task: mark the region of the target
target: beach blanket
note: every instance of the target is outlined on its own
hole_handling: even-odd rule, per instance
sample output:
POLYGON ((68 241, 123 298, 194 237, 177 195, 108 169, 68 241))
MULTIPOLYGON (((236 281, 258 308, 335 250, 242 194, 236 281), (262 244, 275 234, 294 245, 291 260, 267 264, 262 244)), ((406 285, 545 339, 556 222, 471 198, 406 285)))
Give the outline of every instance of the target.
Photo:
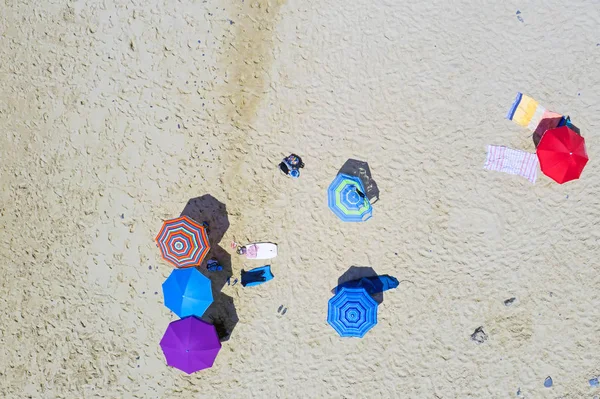
POLYGON ((540 137, 547 130, 566 124, 566 118, 562 115, 548 110, 532 98, 519 92, 516 97, 506 117, 511 120, 520 125, 526 127, 540 137))
POLYGON ((492 170, 520 176, 527 178, 532 183, 536 182, 538 171, 538 159, 535 153, 531 153, 519 150, 512 149, 502 146, 489 145, 487 149, 487 156, 484 168, 488 170, 492 170))

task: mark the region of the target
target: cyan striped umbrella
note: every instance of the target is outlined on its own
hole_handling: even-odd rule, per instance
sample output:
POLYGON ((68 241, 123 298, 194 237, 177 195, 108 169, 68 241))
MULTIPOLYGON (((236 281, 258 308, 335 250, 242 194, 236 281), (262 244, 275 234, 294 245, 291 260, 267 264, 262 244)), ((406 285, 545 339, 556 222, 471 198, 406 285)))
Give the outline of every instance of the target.
POLYGON ((342 174, 338 174, 328 188, 328 203, 329 207, 342 221, 349 222, 360 222, 368 220, 372 215, 372 207, 368 199, 365 194, 365 190, 361 181, 358 177, 342 174))
POLYGON ((338 333, 342 337, 362 337, 373 327, 377 324, 377 303, 367 292, 364 288, 352 288, 342 287, 334 297, 329 300, 328 307, 328 322, 338 333))
POLYGON ((207 233, 205 228, 186 216, 183 216, 175 219, 165 221, 160 231, 155 239, 160 250, 163 258, 178 268, 186 268, 200 265, 202 261, 209 251, 210 247, 207 233))
POLYGON ((200 318, 213 301, 211 281, 195 268, 188 268, 186 269, 174 269, 162 285, 165 306, 181 318, 194 315, 200 318))

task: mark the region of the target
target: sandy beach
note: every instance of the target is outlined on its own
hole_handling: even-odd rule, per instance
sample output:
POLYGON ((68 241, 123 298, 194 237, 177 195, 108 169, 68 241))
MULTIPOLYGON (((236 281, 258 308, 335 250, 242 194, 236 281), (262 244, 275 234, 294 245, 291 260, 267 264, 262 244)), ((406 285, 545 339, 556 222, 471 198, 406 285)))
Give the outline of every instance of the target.
POLYGON ((216 1, 37 1, 0 3, 0 398, 444 398, 599 398, 600 390, 587 382, 600 374, 600 264, 599 260, 600 179, 598 133, 600 122, 600 8, 595 1, 471 2, 464 0, 427 2, 254 0, 216 1), (160 258, 154 239, 164 220, 179 216, 188 204, 212 221, 214 253, 226 262, 226 269, 212 286, 230 335, 212 368, 190 375, 167 366, 159 342, 169 322, 178 318, 163 305, 161 285, 173 268, 160 258), (560 185, 541 174, 534 185, 521 177, 482 169, 489 144, 535 152, 531 132, 504 118, 517 92, 528 93, 549 109, 569 115, 585 139, 590 160, 579 180, 560 185), (354 265, 402 279, 399 288, 385 293, 378 311, 379 323, 361 339, 339 337, 327 322, 327 303, 340 277, 354 265), (327 207, 327 187, 348 158, 367 162, 380 193, 371 221, 343 224, 327 207), (274 280, 255 288, 227 284, 225 278, 261 264, 237 256, 230 242, 273 241, 279 244, 279 256, 271 262, 274 280), (286 178, 276 166, 290 152, 300 154, 306 164, 299 179, 286 178), (478 345, 470 335, 482 325, 488 340, 478 345), (551 389, 543 386, 547 376, 554 380, 551 389))

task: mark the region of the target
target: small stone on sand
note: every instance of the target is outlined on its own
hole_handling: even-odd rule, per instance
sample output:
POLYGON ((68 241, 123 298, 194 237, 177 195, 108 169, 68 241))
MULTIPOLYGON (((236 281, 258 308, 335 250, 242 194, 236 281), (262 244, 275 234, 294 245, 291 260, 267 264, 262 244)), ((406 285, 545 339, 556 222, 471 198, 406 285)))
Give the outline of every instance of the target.
POLYGON ((516 299, 517 298, 513 297, 511 298, 510 298, 504 301, 504 305, 507 306, 509 306, 513 304, 516 299))
POLYGON ((471 336, 471 340, 475 341, 476 343, 480 344, 486 341, 488 338, 487 334, 483 331, 483 327, 481 326, 477 328, 471 336))

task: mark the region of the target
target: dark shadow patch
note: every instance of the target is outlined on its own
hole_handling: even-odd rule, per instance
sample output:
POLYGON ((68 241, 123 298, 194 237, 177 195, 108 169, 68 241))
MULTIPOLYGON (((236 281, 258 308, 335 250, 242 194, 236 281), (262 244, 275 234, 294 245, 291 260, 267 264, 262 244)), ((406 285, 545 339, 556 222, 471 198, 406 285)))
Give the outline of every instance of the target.
MULTIPOLYGON (((338 286, 349 281, 358 280, 364 277, 371 277, 378 276, 377 272, 371 267, 363 266, 351 266, 347 271, 338 278, 338 286)), ((380 305, 383 301, 383 292, 380 292, 370 296, 380 305)), ((332 291, 333 294, 335 294, 335 287, 332 291)))
POLYGON ((202 317, 203 320, 212 324, 215 326, 218 335, 221 342, 228 341, 230 338, 233 331, 239 320, 234 303, 233 298, 220 292, 215 297, 213 302, 206 311, 202 317))
POLYGON ((581 136, 581 133, 579 128, 571 123, 572 122, 569 122, 568 127, 576 133, 581 136))
POLYGON ((211 247, 209 253, 202 263, 197 269, 208 278, 211 279, 213 291, 217 297, 228 279, 232 274, 232 268, 231 255, 224 249, 219 244, 230 225, 226 205, 218 200, 210 194, 206 194, 189 200, 183 210, 180 216, 187 216, 199 223, 208 223, 208 235, 211 247), (222 271, 209 272, 207 269, 207 261, 214 257, 223 268, 222 271))
POLYGON ((285 174, 286 175, 288 175, 290 171, 287 165, 283 162, 281 162, 278 166, 281 172, 285 174))
POLYGON ((230 225, 227 212, 226 205, 215 198, 210 194, 206 194, 189 200, 183 210, 180 216, 187 216, 199 223, 207 222, 209 225, 209 238, 210 244, 215 246, 219 244, 230 225))
MULTIPOLYGON (((532 136, 533 142, 536 149, 543 135, 546 131, 549 126, 557 126, 561 118, 546 118, 541 120, 536 130, 532 136)), ((567 115, 567 119, 566 126, 570 129, 579 135, 581 135, 579 128, 573 124, 567 115)))
POLYGON ((367 162, 352 159, 348 159, 340 169, 337 174, 341 173, 357 177, 361 180, 365 189, 367 197, 372 204, 379 200, 379 190, 377 185, 371 174, 370 168, 367 162))
POLYGON ((564 117, 560 116, 559 117, 549 118, 545 118, 541 119, 534 133, 534 135, 540 136, 541 137, 545 131, 551 129, 556 128, 563 119, 563 118, 564 117))
POLYGON ((212 246, 207 257, 197 269, 204 275, 211 280, 213 292, 220 292, 228 280, 232 275, 232 264, 231 255, 220 246, 212 246), (211 272, 207 268, 207 261, 212 258, 215 258, 224 270, 211 272))

